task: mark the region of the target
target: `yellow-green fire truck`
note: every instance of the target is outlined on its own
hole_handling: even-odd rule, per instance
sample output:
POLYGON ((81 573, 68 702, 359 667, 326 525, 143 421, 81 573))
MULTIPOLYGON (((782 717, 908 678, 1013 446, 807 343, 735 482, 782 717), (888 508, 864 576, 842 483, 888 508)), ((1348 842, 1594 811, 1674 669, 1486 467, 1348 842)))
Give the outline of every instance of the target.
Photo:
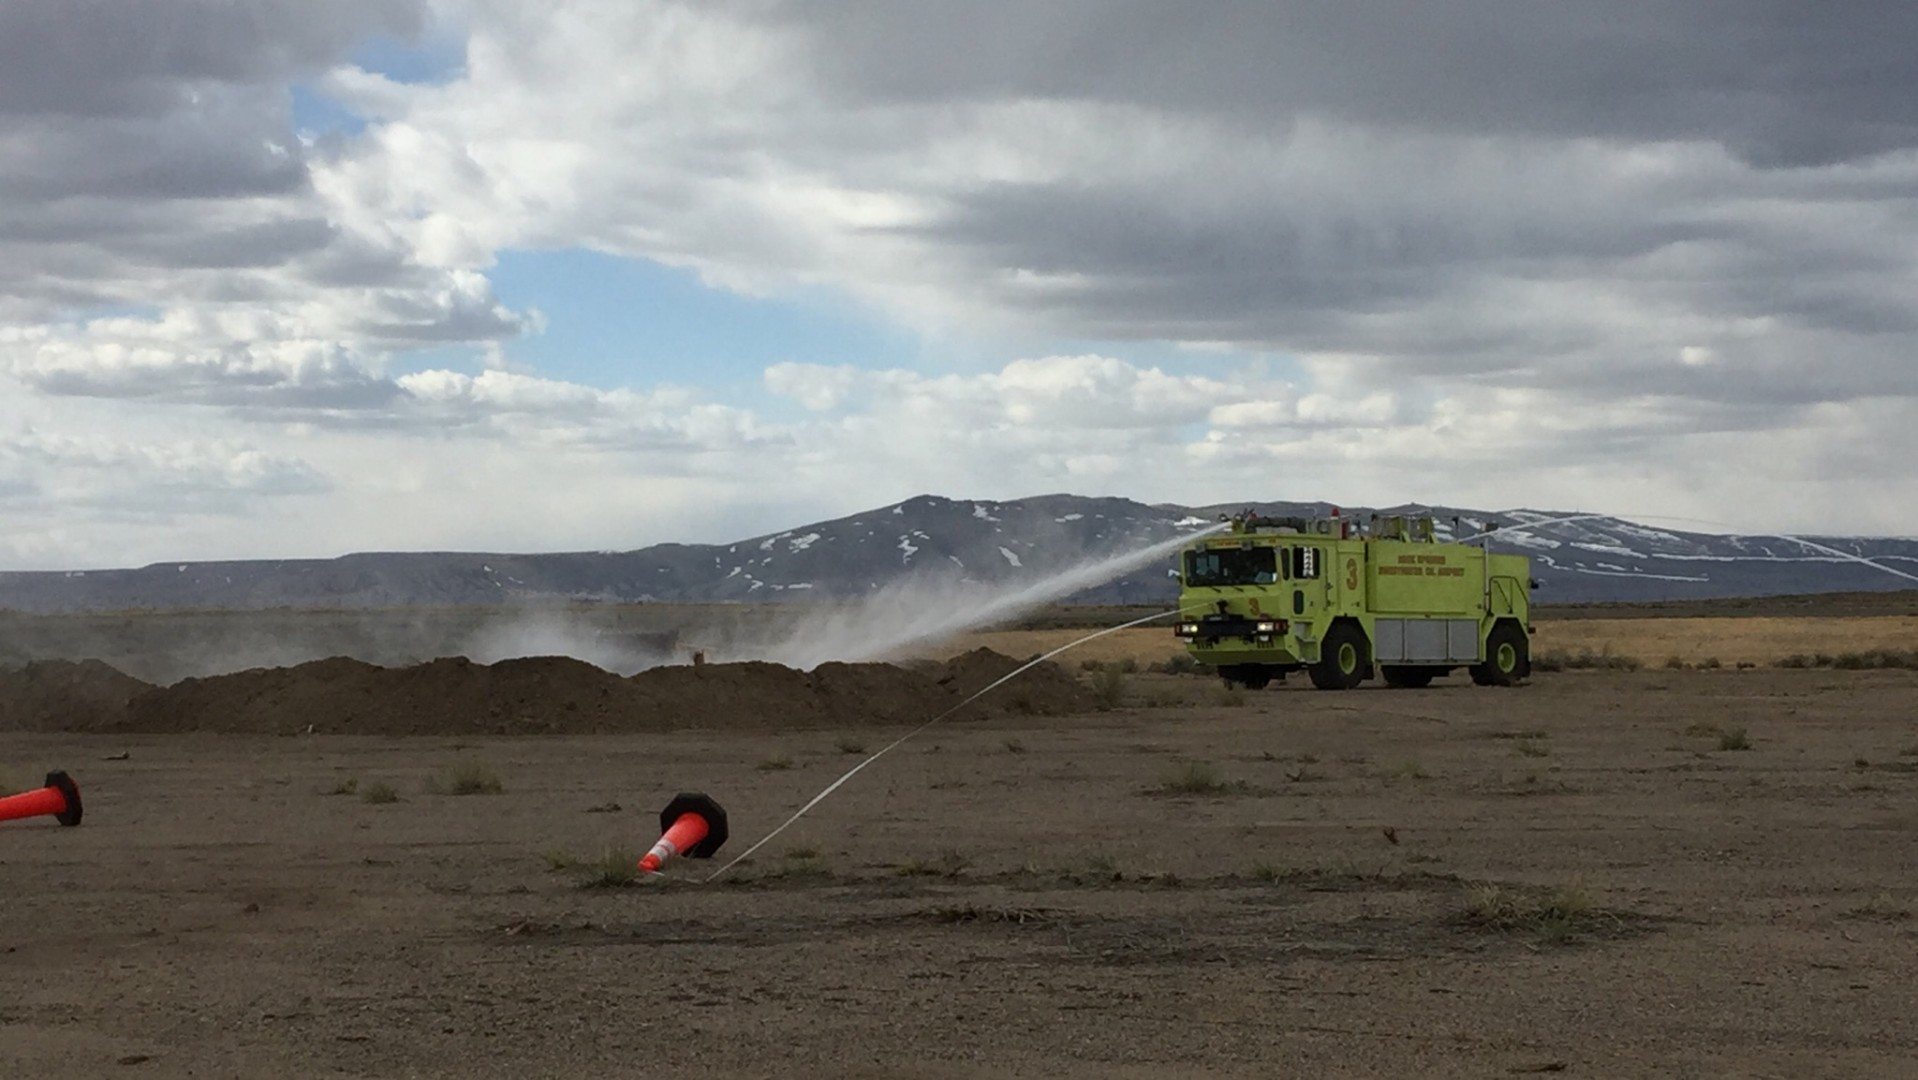
POLYGON ((1523 556, 1495 554, 1468 543, 1438 542, 1432 518, 1376 517, 1364 528, 1336 513, 1330 518, 1269 518, 1247 513, 1231 520, 1227 529, 1194 542, 1181 554, 1181 614, 1174 630, 1198 662, 1215 668, 1228 683, 1259 690, 1287 673, 1304 669, 1317 689, 1351 689, 1377 672, 1392 687, 1422 688, 1438 676, 1464 666, 1479 685, 1513 685, 1530 674, 1529 560, 1523 556))

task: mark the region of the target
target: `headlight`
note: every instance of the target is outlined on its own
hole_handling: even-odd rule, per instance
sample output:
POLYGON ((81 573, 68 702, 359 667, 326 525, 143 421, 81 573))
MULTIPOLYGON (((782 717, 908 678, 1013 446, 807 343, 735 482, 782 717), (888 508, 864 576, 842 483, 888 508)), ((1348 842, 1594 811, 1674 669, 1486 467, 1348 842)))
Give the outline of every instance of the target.
POLYGON ((1195 622, 1178 623, 1175 628, 1175 633, 1180 636, 1196 636, 1199 631, 1199 624, 1195 622))
POLYGON ((1261 621, 1256 624, 1255 631, 1264 635, 1272 633, 1276 630, 1276 624, 1271 621, 1261 621))

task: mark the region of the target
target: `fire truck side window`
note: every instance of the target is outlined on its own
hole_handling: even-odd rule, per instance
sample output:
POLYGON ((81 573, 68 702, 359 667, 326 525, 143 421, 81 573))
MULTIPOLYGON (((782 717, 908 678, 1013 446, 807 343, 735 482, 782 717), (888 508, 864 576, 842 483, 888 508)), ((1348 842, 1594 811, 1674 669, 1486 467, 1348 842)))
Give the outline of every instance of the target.
POLYGON ((1299 546, 1291 549, 1291 578, 1296 580, 1313 579, 1319 577, 1319 553, 1317 548, 1312 546, 1299 546))

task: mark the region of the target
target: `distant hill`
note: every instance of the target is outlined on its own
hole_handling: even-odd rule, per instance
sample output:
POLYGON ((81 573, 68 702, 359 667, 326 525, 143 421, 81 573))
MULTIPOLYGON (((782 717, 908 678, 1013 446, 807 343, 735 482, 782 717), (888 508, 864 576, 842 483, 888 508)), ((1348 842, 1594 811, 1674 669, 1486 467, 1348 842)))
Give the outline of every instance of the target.
MULTIPOLYGON (((722 545, 662 544, 631 551, 534 554, 440 553, 361 553, 330 559, 166 563, 136 569, 0 573, 0 609, 38 613, 137 610, 455 606, 541 600, 716 602, 765 602, 862 595, 908 575, 930 572, 976 582, 1003 583, 1031 579, 1084 560, 1153 543, 1247 506, 1272 514, 1325 514, 1329 504, 1274 502, 1195 507, 1145 504, 1125 499, 1051 495, 1007 501, 956 500, 928 495, 860 513, 722 545)), ((1618 518, 1532 510, 1491 513, 1459 507, 1383 507, 1381 513, 1432 513, 1444 535, 1474 535, 1492 527, 1491 548, 1532 555, 1541 603, 1644 601, 1908 588, 1913 584, 1848 559, 1862 556, 1908 572, 1918 572, 1918 542, 1910 539, 1807 537, 1844 555, 1821 552, 1784 538, 1709 534, 1652 528, 1618 518)), ((1149 603, 1173 596, 1168 562, 1107 583, 1073 598, 1090 603, 1149 603)), ((1363 519, 1373 509, 1350 506, 1343 513, 1363 519)))

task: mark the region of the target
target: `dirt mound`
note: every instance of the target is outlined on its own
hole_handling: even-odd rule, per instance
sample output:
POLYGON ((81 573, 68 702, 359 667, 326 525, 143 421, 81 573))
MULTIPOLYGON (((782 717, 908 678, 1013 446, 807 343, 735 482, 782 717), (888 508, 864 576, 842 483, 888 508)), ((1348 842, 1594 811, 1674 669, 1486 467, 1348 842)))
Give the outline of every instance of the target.
POLYGON ((191 679, 138 696, 128 705, 125 730, 159 732, 351 733, 392 735, 589 733, 624 729, 638 703, 625 679, 583 661, 557 657, 515 659, 484 666, 463 658, 446 658, 408 667, 388 668, 340 657, 283 668, 258 669, 207 678, 191 679))
MULTIPOLYGON (((1096 706, 1088 688, 1055 663, 1048 661, 1036 665, 981 700, 979 704, 995 710, 1051 715, 1090 711, 1096 706)), ((940 665, 935 680, 963 698, 979 691, 1016 670, 1025 662, 982 647, 952 658, 940 665)))
POLYGON ((84 731, 111 729, 123 715, 130 700, 153 687, 97 660, 69 661, 34 661, 17 668, 0 670, 0 731, 84 731))
MULTIPOLYGON (((518 659, 487 665, 457 657, 394 669, 339 657, 282 668, 264 668, 152 687, 98 662, 36 664, 0 675, 0 730, 416 735, 621 733, 678 730, 767 730, 917 723, 945 711, 1020 663, 982 649, 914 671, 886 664, 827 663, 810 672, 758 662, 659 667, 626 679, 579 660, 557 657, 518 659)), ((1085 711, 1091 705, 1086 690, 1056 665, 1042 664, 968 709, 965 716, 1004 710, 1033 715, 1085 711)))

